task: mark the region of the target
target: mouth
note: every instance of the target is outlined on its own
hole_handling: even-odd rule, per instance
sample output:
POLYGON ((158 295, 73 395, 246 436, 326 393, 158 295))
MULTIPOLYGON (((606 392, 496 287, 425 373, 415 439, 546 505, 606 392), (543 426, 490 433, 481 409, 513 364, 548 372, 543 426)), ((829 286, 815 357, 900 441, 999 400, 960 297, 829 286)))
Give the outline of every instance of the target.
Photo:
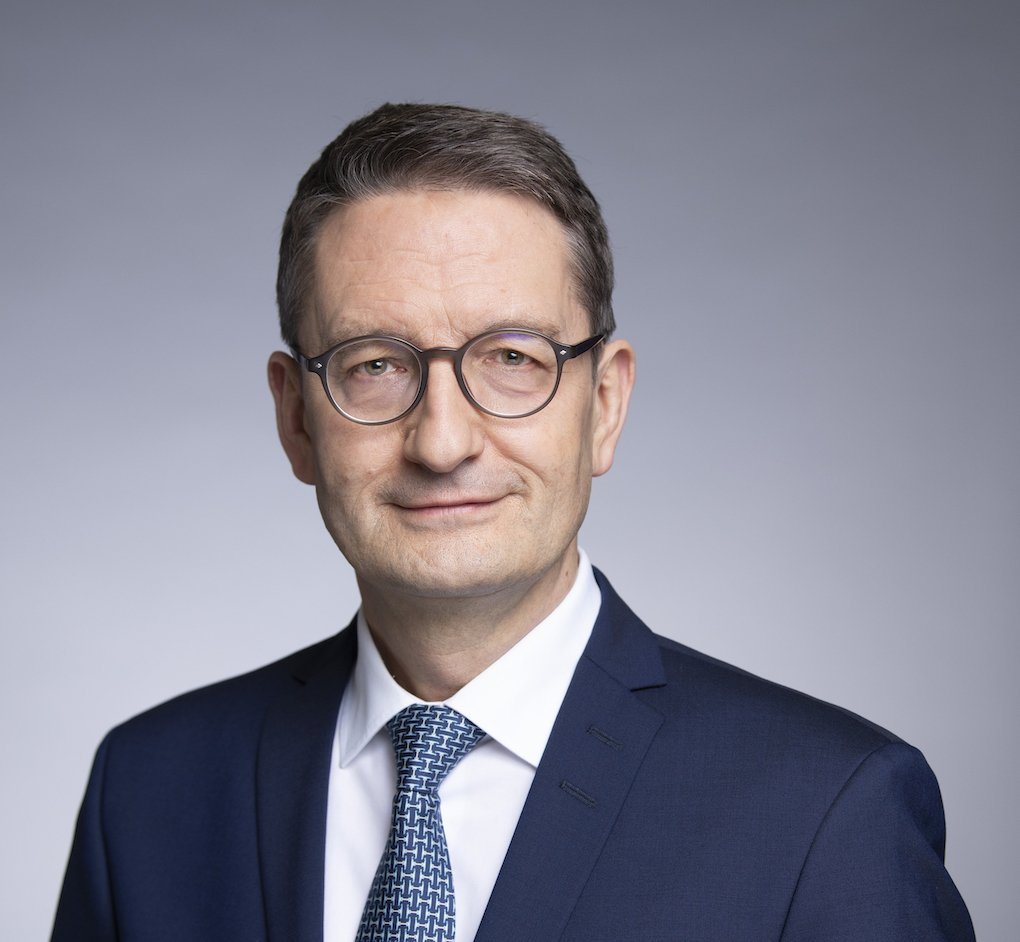
POLYGON ((480 496, 452 495, 448 496, 393 501, 393 505, 414 515, 429 516, 448 516, 469 515, 487 510, 502 501, 505 495, 492 496, 488 495, 480 496))
POLYGON ((469 474, 467 470, 455 475, 410 476, 383 489, 379 496, 395 512, 408 523, 482 523, 490 520, 502 511, 508 501, 525 492, 524 482, 509 473, 469 474))

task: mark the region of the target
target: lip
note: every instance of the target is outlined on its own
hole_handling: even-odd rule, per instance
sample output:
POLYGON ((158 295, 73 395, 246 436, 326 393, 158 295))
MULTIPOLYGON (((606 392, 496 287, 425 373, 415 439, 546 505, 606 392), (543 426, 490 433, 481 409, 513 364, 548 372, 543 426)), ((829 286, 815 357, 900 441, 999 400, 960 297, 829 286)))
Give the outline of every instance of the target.
POLYGON ((411 513, 428 515, 433 514, 437 515, 448 514, 469 513, 491 507, 503 499, 503 495, 497 496, 456 496, 406 502, 394 502, 394 506, 411 513))
POLYGON ((396 506, 408 510, 446 510, 452 507, 469 507, 481 504, 493 504, 503 499, 503 494, 496 496, 451 496, 451 498, 430 498, 424 501, 395 501, 396 506))

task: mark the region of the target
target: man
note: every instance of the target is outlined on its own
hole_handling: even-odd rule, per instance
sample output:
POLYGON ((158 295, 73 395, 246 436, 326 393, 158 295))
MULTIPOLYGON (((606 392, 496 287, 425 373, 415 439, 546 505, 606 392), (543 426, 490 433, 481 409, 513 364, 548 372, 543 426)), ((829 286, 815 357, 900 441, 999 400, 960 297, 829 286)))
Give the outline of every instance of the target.
MULTIPOLYGON (((461 108, 387 105, 348 127, 303 177, 284 224, 278 291, 283 336, 295 356, 274 353, 268 366, 281 441, 298 479, 315 486, 325 525, 357 574, 363 604, 354 622, 336 637, 254 673, 170 701, 114 730, 100 748, 82 810, 54 929, 54 940, 508 940, 972 939, 968 913, 943 866, 944 827, 937 783, 918 752, 865 720, 758 679, 650 633, 576 547, 593 477, 610 469, 634 381, 634 352, 613 330, 609 244, 597 204, 557 142, 529 121, 461 108)), ((313 616, 320 607, 312 600, 295 604, 313 616)))

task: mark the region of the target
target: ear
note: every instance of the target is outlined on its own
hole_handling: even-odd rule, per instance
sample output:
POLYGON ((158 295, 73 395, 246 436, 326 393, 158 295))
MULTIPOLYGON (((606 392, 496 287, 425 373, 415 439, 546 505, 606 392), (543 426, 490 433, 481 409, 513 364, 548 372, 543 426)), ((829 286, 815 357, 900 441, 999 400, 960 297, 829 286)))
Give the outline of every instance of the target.
POLYGON ((595 407, 592 451, 592 474, 596 477, 607 472, 612 465, 616 446, 623 428, 636 375, 636 359, 634 350, 626 340, 615 340, 604 347, 597 371, 596 387, 594 391, 595 407))
POLYGON ((315 484, 313 450, 311 440, 305 425, 305 403, 303 395, 300 369, 294 358, 277 350, 271 356, 268 363, 268 380, 275 402, 278 433, 282 446, 290 461, 294 475, 302 482, 308 484, 315 484))

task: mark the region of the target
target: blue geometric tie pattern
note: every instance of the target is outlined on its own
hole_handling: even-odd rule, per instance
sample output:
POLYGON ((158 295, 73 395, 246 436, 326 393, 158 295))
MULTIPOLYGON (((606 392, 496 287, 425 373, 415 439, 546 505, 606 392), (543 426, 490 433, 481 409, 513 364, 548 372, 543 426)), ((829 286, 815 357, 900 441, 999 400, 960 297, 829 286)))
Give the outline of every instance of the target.
POLYGON ((397 767, 397 783, 389 838, 368 896, 356 942, 453 942, 455 931, 455 899, 450 862, 440 814, 438 786, 459 760, 484 737, 485 733, 459 713, 447 707, 416 704, 401 711, 387 724, 393 743, 397 767))

